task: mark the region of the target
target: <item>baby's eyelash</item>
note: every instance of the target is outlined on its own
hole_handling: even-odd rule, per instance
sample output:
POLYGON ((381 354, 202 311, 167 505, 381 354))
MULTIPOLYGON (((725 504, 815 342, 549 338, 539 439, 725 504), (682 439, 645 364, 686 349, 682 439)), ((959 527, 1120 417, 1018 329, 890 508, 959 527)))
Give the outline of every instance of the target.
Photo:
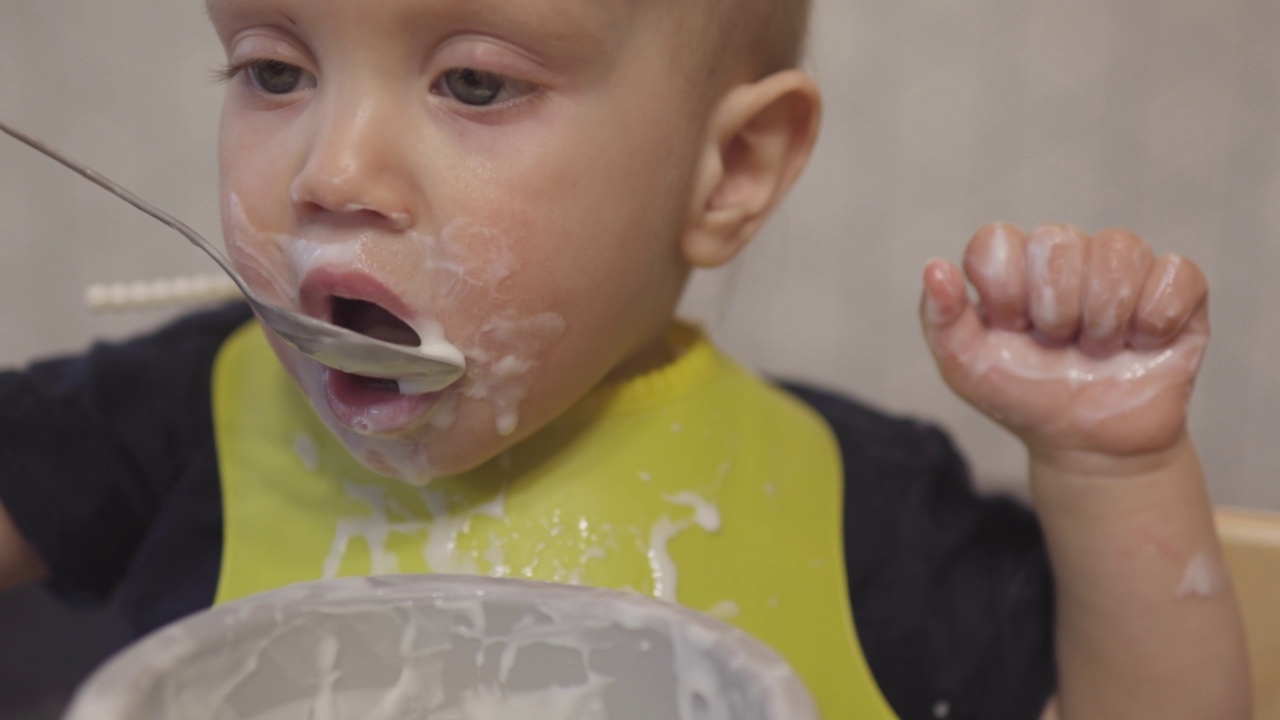
POLYGON ((218 84, 226 83, 232 80, 244 70, 249 63, 228 63, 212 69, 210 75, 213 81, 218 84))

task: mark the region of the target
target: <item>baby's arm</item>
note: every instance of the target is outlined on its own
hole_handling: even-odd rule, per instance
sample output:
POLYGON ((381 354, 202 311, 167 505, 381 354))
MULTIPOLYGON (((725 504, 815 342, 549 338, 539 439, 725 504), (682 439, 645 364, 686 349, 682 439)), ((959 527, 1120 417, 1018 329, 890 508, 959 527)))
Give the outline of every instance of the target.
POLYGON ((981 303, 970 304, 962 271, 943 260, 928 264, 921 310, 924 333, 944 379, 958 395, 1018 436, 1028 448, 1034 505, 1044 529, 1055 578, 1059 690, 1049 714, 1069 718, 1248 718, 1250 710, 1247 661, 1237 605, 1225 571, 1198 458, 1185 426, 1187 404, 1208 336, 1205 278, 1195 264, 1177 256, 1155 258, 1143 240, 1126 231, 1108 230, 1091 237, 1069 226, 1042 226, 1028 236, 1008 224, 981 228, 967 248, 963 267, 981 303))
POLYGON ((40 578, 46 574, 45 565, 34 548, 21 533, 1 502, 0 502, 0 590, 40 578))

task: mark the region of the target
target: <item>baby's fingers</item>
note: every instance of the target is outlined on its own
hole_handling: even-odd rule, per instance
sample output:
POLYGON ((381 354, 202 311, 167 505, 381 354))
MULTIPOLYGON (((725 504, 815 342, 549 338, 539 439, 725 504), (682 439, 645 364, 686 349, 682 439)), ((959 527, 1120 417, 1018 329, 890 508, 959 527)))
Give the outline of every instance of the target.
POLYGON ((1088 260, 1090 239, 1082 230, 1068 225, 1047 225, 1036 228, 1027 240, 1027 270, 1028 304, 1032 325, 1043 336, 1061 342, 1068 342, 1074 339, 1080 324, 1084 269, 1088 260))
POLYGON ((1025 234, 1015 226, 1005 223, 994 223, 981 227, 971 239, 965 251, 963 263, 965 273, 972 282, 989 326, 1002 330, 1021 331, 1028 327, 1027 290, 1025 271, 1025 234))
POLYGON ((927 263, 923 279, 924 285, 920 306, 920 317, 926 340, 935 356, 941 360, 952 359, 966 355, 983 338, 984 328, 976 310, 968 299, 965 281, 959 269, 946 260, 936 259, 927 263))
POLYGON ((1121 350, 1125 345, 1131 325, 1130 321, 1140 300, 1146 278, 1154 261, 1154 255, 1145 241, 1136 234, 1120 229, 1102 230, 1094 236, 1090 249, 1089 270, 1085 278, 1081 335, 1081 346, 1088 352, 1105 355, 1121 350))
POLYGON ((993 223, 977 228, 964 252, 964 269, 978 294, 978 301, 991 327, 1009 331, 1024 331, 1027 327, 1027 279, 1024 268, 1027 257, 1027 236, 1014 225, 1007 223, 993 223))
POLYGON ((1202 271, 1194 262, 1177 255, 1168 255, 1156 259, 1147 274, 1130 328, 1130 346, 1140 350, 1157 349, 1171 344, 1191 321, 1204 313, 1207 303, 1207 281, 1202 271))

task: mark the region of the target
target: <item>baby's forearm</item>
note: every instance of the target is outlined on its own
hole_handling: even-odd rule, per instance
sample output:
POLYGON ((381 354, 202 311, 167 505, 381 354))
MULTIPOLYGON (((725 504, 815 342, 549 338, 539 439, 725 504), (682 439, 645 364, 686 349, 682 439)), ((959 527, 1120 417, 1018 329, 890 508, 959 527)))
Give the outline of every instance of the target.
POLYGON ((1203 480, 1203 473, 1191 440, 1185 434, 1172 448, 1161 453, 1123 460, 1088 454, 1031 455, 1031 478, 1036 507, 1044 528, 1055 575, 1057 607, 1058 712, 1063 719, 1189 718, 1248 719, 1250 712, 1249 673, 1238 609, 1224 565, 1203 480))

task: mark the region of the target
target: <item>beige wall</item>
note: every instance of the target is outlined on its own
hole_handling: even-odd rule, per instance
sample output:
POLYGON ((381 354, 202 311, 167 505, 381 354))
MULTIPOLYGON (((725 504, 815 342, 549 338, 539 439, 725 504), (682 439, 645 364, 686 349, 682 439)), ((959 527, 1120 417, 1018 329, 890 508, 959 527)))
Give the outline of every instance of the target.
MULTIPOLYGON (((689 300, 690 313, 713 319, 716 335, 739 356, 762 369, 843 389, 890 409, 938 419, 953 429, 986 485, 1016 488, 1023 460, 1017 446, 954 400, 936 378, 916 331, 914 311, 919 269, 931 255, 957 256, 971 229, 988 219, 1071 221, 1090 228, 1123 223, 1147 235, 1159 248, 1191 254, 1211 277, 1216 338, 1197 393, 1193 423, 1218 501, 1280 509, 1280 375, 1273 370, 1280 341, 1280 69, 1280 5, 1271 0, 966 0, 819 0, 812 66, 828 95, 827 125, 815 162, 782 216, 734 271, 699 279, 689 300)), ((196 0, 4 0, 0 7, 0 115, 37 132, 207 231, 216 235, 214 156, 219 91, 206 78, 221 57, 196 0)), ((154 324, 161 316, 92 317, 79 304, 84 284, 212 268, 177 236, 12 142, 2 140, 0 158, 0 364, 8 365, 154 324)))

